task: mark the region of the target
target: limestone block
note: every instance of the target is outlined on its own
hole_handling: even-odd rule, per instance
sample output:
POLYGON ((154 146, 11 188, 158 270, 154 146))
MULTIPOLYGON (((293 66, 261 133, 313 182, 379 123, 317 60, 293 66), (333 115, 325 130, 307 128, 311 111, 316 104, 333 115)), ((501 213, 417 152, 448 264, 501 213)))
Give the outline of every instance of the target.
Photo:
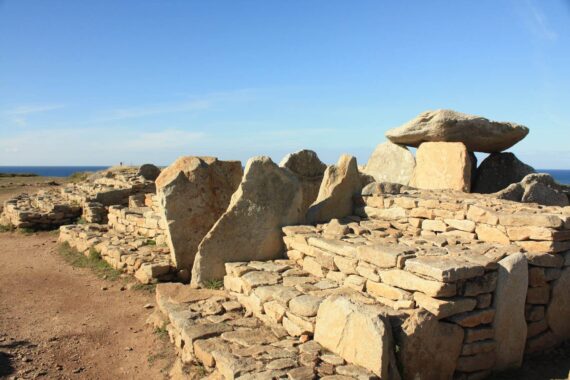
POLYGON ((393 350, 393 341, 389 320, 372 307, 354 303, 346 297, 340 296, 331 296, 321 303, 317 316, 315 330, 315 341, 319 343, 325 348, 340 356, 350 363, 360 365, 368 369, 383 379, 391 379, 397 377, 397 370, 393 350))
POLYGON ((412 153, 405 147, 388 141, 380 144, 377 146, 365 166, 364 173, 373 177, 375 181, 382 183, 393 183, 397 184, 408 185, 413 173, 415 166, 415 159, 412 153))
POLYGON ((548 323, 552 331, 560 341, 570 339, 570 267, 565 267, 562 271, 560 278, 552 283, 552 299, 548 306, 546 315, 548 323))
POLYGON ((466 147, 461 143, 452 143, 431 142, 421 144, 416 153, 416 167, 410 185, 417 188, 434 190, 441 189, 448 189, 460 191, 469 192, 471 185, 471 174, 472 164, 466 147))
POLYGON ((299 224, 302 220, 301 210, 302 196, 298 179, 288 170, 280 168, 267 157, 255 157, 248 161, 242 181, 237 191, 233 194, 228 208, 200 243, 192 271, 192 284, 195 286, 209 280, 220 279, 225 275, 224 264, 227 262, 277 259, 285 255, 281 227, 288 225, 299 224))

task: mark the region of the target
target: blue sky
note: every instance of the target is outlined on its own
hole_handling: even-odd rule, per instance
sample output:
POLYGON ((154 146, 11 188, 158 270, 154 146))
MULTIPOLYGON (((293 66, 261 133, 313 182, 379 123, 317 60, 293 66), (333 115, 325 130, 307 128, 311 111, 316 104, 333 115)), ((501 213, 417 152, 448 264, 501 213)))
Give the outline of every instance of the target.
POLYGON ((529 126, 531 133, 510 150, 536 168, 570 168, 570 4, 569 0, 397 1, 274 0, 244 1, 115 1, 0 0, 0 165, 103 165, 121 162, 168 164, 181 155, 209 155, 245 161, 253 155, 269 155, 277 162, 287 153, 303 148, 314 149, 326 163, 335 162, 341 153, 354 154, 363 165, 376 145, 384 140, 384 132, 430 109, 449 108, 502 121, 513 121, 529 126))

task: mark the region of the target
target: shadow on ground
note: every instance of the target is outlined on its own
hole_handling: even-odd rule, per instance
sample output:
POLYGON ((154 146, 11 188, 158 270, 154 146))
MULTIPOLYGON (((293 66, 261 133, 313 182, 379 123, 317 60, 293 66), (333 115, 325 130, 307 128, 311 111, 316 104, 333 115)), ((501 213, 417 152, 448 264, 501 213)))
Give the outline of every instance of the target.
POLYGON ((15 369, 13 365, 14 357, 9 351, 12 349, 16 349, 22 347, 26 347, 30 346, 30 342, 26 341, 12 341, 14 342, 0 344, 0 378, 4 377, 15 373, 15 369))
POLYGON ((499 373, 493 375, 488 379, 495 380, 540 380, 569 379, 570 367, 570 342, 566 342, 562 346, 539 355, 525 358, 525 362, 521 368, 516 370, 499 373))

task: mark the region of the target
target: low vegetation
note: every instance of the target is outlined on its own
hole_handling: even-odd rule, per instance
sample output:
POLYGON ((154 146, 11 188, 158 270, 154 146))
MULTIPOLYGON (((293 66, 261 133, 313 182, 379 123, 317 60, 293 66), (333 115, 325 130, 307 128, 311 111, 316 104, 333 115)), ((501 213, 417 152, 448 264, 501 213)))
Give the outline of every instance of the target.
POLYGON ((221 289, 223 286, 223 280, 209 280, 205 282, 204 286, 209 289, 221 289))
POLYGON ((84 181, 93 173, 87 172, 74 172, 76 173, 72 173, 68 178, 69 182, 75 183, 84 181))
POLYGON ((95 250, 96 249, 91 248, 88 255, 83 254, 71 247, 66 243, 64 243, 59 246, 58 252, 63 257, 66 262, 75 267, 84 268, 88 268, 94 272, 98 277, 114 281, 120 278, 121 272, 113 268, 106 262, 102 259, 100 253, 95 250))
POLYGON ((36 177, 39 175, 32 173, 0 173, 0 178, 4 178, 23 177, 36 177))

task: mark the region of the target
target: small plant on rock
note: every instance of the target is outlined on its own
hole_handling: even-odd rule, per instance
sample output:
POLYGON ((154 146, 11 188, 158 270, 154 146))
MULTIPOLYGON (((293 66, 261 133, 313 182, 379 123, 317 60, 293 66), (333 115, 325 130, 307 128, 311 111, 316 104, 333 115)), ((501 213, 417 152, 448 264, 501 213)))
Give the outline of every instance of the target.
POLYGON ((217 280, 209 280, 204 283, 206 284, 204 284, 207 289, 221 289, 223 286, 223 281, 219 279, 215 279, 217 280))

